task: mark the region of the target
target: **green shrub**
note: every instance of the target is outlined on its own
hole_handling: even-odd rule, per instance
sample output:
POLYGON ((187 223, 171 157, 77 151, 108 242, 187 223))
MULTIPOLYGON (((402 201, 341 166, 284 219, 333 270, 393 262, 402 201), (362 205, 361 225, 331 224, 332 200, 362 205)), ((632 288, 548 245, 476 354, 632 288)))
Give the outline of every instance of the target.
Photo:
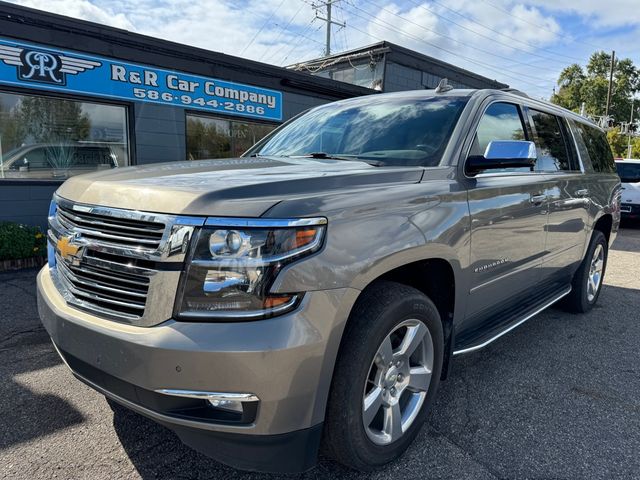
POLYGON ((20 259, 46 255, 46 237, 39 227, 33 227, 10 222, 0 222, 0 260, 5 260, 20 259))

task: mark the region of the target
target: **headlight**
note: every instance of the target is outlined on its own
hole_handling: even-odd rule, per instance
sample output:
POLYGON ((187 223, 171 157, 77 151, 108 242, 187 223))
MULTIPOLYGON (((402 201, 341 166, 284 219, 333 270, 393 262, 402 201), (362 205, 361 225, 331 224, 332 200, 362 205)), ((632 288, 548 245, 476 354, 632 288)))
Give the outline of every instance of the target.
POLYGON ((226 319, 231 320, 245 320, 271 317, 291 310, 296 307, 301 297, 300 293, 271 294, 270 289, 277 275, 283 266, 318 251, 321 247, 326 227, 326 220, 321 218, 276 222, 271 227, 266 221, 244 222, 250 226, 204 226, 194 237, 192 247, 182 281, 181 295, 178 300, 177 317, 186 320, 226 319))

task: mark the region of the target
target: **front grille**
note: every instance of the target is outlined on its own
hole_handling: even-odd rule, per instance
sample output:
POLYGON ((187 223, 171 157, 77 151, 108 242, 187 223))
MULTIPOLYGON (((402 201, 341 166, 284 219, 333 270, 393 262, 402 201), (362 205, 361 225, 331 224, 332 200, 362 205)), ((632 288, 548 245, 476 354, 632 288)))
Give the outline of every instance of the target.
POLYGON ((182 216, 75 203, 56 195, 49 221, 48 241, 52 279, 67 305, 99 317, 138 326, 152 326, 171 318, 175 299, 186 254, 183 248, 172 248, 173 244, 183 246, 186 239, 191 240, 196 229, 205 223, 204 217, 182 216))
POLYGON ((56 218, 60 225, 66 229, 80 234, 87 239, 99 241, 106 244, 149 250, 157 250, 161 243, 165 230, 165 224, 137 219, 115 217, 82 210, 77 208, 58 205, 57 209, 56 218))
POLYGON ((113 270, 112 262, 103 260, 96 260, 91 251, 87 251, 83 260, 76 265, 67 263, 58 255, 56 255, 58 275, 68 292, 72 294, 78 301, 75 305, 88 310, 98 311, 104 314, 134 320, 143 316, 149 290, 150 279, 146 276, 113 270))

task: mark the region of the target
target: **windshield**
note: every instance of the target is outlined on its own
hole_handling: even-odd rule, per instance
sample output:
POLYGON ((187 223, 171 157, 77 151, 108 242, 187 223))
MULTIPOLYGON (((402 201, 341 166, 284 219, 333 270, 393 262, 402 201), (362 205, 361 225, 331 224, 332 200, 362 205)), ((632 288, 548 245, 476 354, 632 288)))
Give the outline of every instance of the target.
POLYGON ((616 162, 617 172, 622 182, 627 183, 635 183, 640 182, 640 164, 636 163, 632 163, 616 162))
POLYGON ((454 127, 469 97, 434 97, 418 99, 367 96, 356 101, 339 102, 316 108, 296 119, 279 130, 260 147, 247 153, 264 156, 302 156, 313 155, 319 158, 323 156, 366 161, 370 160, 381 166, 438 166, 454 127))

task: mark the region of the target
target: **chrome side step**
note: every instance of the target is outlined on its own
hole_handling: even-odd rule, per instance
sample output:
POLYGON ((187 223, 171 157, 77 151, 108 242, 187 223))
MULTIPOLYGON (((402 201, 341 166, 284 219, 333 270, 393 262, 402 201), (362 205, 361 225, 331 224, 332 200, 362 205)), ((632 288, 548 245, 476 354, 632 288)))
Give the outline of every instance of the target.
POLYGON ((508 333, 543 311, 567 295, 571 292, 571 285, 566 290, 555 296, 550 300, 546 302, 532 312, 527 314, 522 318, 512 323, 506 328, 493 337, 480 344, 454 351, 453 354, 455 356, 476 351, 485 347, 492 343, 499 338, 508 333))

